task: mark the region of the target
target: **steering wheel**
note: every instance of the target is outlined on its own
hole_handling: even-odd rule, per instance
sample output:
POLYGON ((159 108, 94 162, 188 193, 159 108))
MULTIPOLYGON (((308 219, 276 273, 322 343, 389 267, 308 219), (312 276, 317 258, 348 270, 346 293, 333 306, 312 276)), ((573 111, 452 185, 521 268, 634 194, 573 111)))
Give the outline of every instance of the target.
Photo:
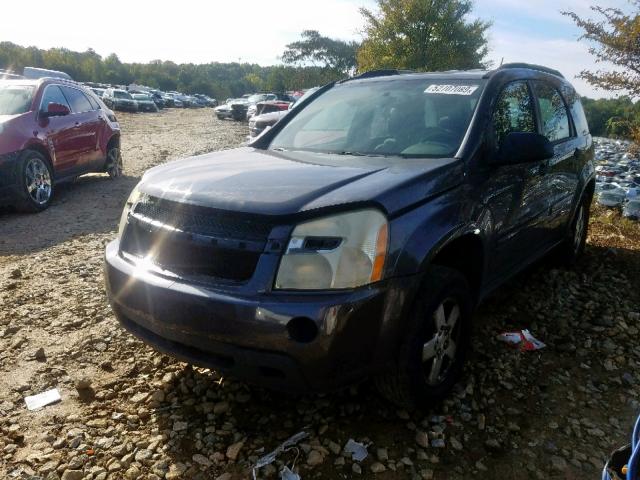
POLYGON ((431 127, 422 139, 422 142, 431 142, 450 145, 456 143, 458 140, 458 135, 450 131, 440 127, 431 127))
POLYGON ((387 153, 395 148, 397 144, 397 140, 396 139, 392 137, 388 137, 381 143, 374 147, 374 152, 383 152, 387 153))

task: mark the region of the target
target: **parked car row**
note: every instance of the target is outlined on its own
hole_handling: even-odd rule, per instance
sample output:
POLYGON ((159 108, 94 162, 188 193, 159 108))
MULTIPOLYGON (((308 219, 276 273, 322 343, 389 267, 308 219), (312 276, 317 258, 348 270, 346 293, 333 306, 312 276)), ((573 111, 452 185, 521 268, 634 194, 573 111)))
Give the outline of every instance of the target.
POLYGON ((596 173, 596 188, 597 200, 600 205, 610 208, 621 208, 623 216, 636 220, 640 220, 640 158, 630 152, 630 142, 622 140, 615 140, 599 137, 596 141, 596 160, 599 164, 595 167, 596 173))
POLYGON ((238 121, 248 121, 250 131, 249 138, 250 140, 260 135, 264 130, 273 126, 281 119, 292 109, 302 101, 319 89, 315 87, 305 91, 288 93, 284 94, 265 93, 249 95, 248 94, 240 98, 231 99, 227 99, 225 103, 215 108, 214 111, 217 118, 221 120, 228 119, 232 119, 238 121))
POLYGON ((249 121, 255 116, 259 115, 262 111, 261 105, 270 104, 274 108, 269 111, 284 110, 288 110, 300 97, 292 93, 256 93, 254 94, 246 94, 240 98, 233 98, 227 99, 225 103, 215 109, 215 115, 220 119, 230 118, 237 121, 249 121))
POLYGON ((133 84, 128 86, 115 86, 88 82, 84 85, 89 88, 111 108, 118 110, 134 112, 156 112, 164 108, 195 108, 216 107, 218 104, 217 100, 206 95, 202 94, 187 95, 176 91, 165 92, 147 87, 133 84))

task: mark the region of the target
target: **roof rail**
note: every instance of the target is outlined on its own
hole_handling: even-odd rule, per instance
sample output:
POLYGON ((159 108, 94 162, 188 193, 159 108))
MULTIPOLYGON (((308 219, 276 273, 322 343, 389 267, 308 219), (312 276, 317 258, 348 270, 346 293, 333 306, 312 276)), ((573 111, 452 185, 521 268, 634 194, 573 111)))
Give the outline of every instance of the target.
POLYGON ((559 77, 564 79, 565 77, 558 70, 539 65, 520 62, 513 63, 504 64, 499 67, 486 75, 489 76, 493 73, 500 70, 520 68, 529 69, 551 74, 559 77))
POLYGON ((342 80, 337 83, 343 83, 348 81, 362 79, 379 77, 384 76, 398 75, 410 73, 416 73, 412 70, 390 69, 380 69, 374 70, 367 71, 353 77, 342 80))

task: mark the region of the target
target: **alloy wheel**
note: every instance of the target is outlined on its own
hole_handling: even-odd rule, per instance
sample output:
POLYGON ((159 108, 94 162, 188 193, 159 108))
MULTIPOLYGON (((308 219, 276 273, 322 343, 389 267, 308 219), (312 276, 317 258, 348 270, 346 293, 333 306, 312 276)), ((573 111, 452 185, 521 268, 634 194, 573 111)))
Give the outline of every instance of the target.
POLYGON ((431 386, 436 386, 443 382, 454 363, 456 358, 460 329, 460 307, 454 299, 448 298, 441 303, 434 312, 430 320, 433 325, 434 336, 424 343, 422 351, 422 357, 423 369, 426 381, 431 386))
POLYGON ((51 197, 52 191, 52 182, 49 170, 43 160, 37 157, 28 158, 25 168, 25 176, 26 188, 29 195, 36 204, 41 206, 47 204, 51 197))

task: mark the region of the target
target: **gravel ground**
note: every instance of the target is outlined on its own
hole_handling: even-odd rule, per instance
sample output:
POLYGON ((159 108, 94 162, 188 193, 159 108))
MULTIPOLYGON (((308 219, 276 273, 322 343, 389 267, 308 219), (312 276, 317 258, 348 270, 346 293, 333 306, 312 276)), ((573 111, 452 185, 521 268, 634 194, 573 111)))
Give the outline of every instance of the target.
POLYGON ((193 368, 154 352, 118 327, 106 301, 101 270, 104 245, 114 237, 123 202, 141 174, 151 166, 180 157, 238 145, 247 134, 246 126, 214 119, 211 110, 168 110, 157 114, 121 115, 125 177, 113 182, 104 175, 90 175, 58 190, 51 209, 35 216, 0 211, 0 478, 107 479, 246 479, 257 459, 297 432, 309 433, 296 447, 279 455, 276 463, 258 470, 258 477, 275 478, 284 465, 294 466, 303 478, 457 479, 462 478, 597 478, 609 451, 627 442, 633 420, 640 409, 640 228, 609 211, 594 210, 586 256, 574 270, 560 269, 547 260, 521 274, 478 309, 473 344, 465 377, 448 400, 426 412, 399 411, 380 398, 369 382, 329 396, 292 397, 248 386, 205 369, 193 368), (536 352, 521 352, 496 341, 498 332, 527 328, 548 347, 536 352), (58 387, 63 401, 36 411, 27 411, 23 397, 58 387), (343 449, 350 438, 367 446, 368 458, 356 463, 343 449))

